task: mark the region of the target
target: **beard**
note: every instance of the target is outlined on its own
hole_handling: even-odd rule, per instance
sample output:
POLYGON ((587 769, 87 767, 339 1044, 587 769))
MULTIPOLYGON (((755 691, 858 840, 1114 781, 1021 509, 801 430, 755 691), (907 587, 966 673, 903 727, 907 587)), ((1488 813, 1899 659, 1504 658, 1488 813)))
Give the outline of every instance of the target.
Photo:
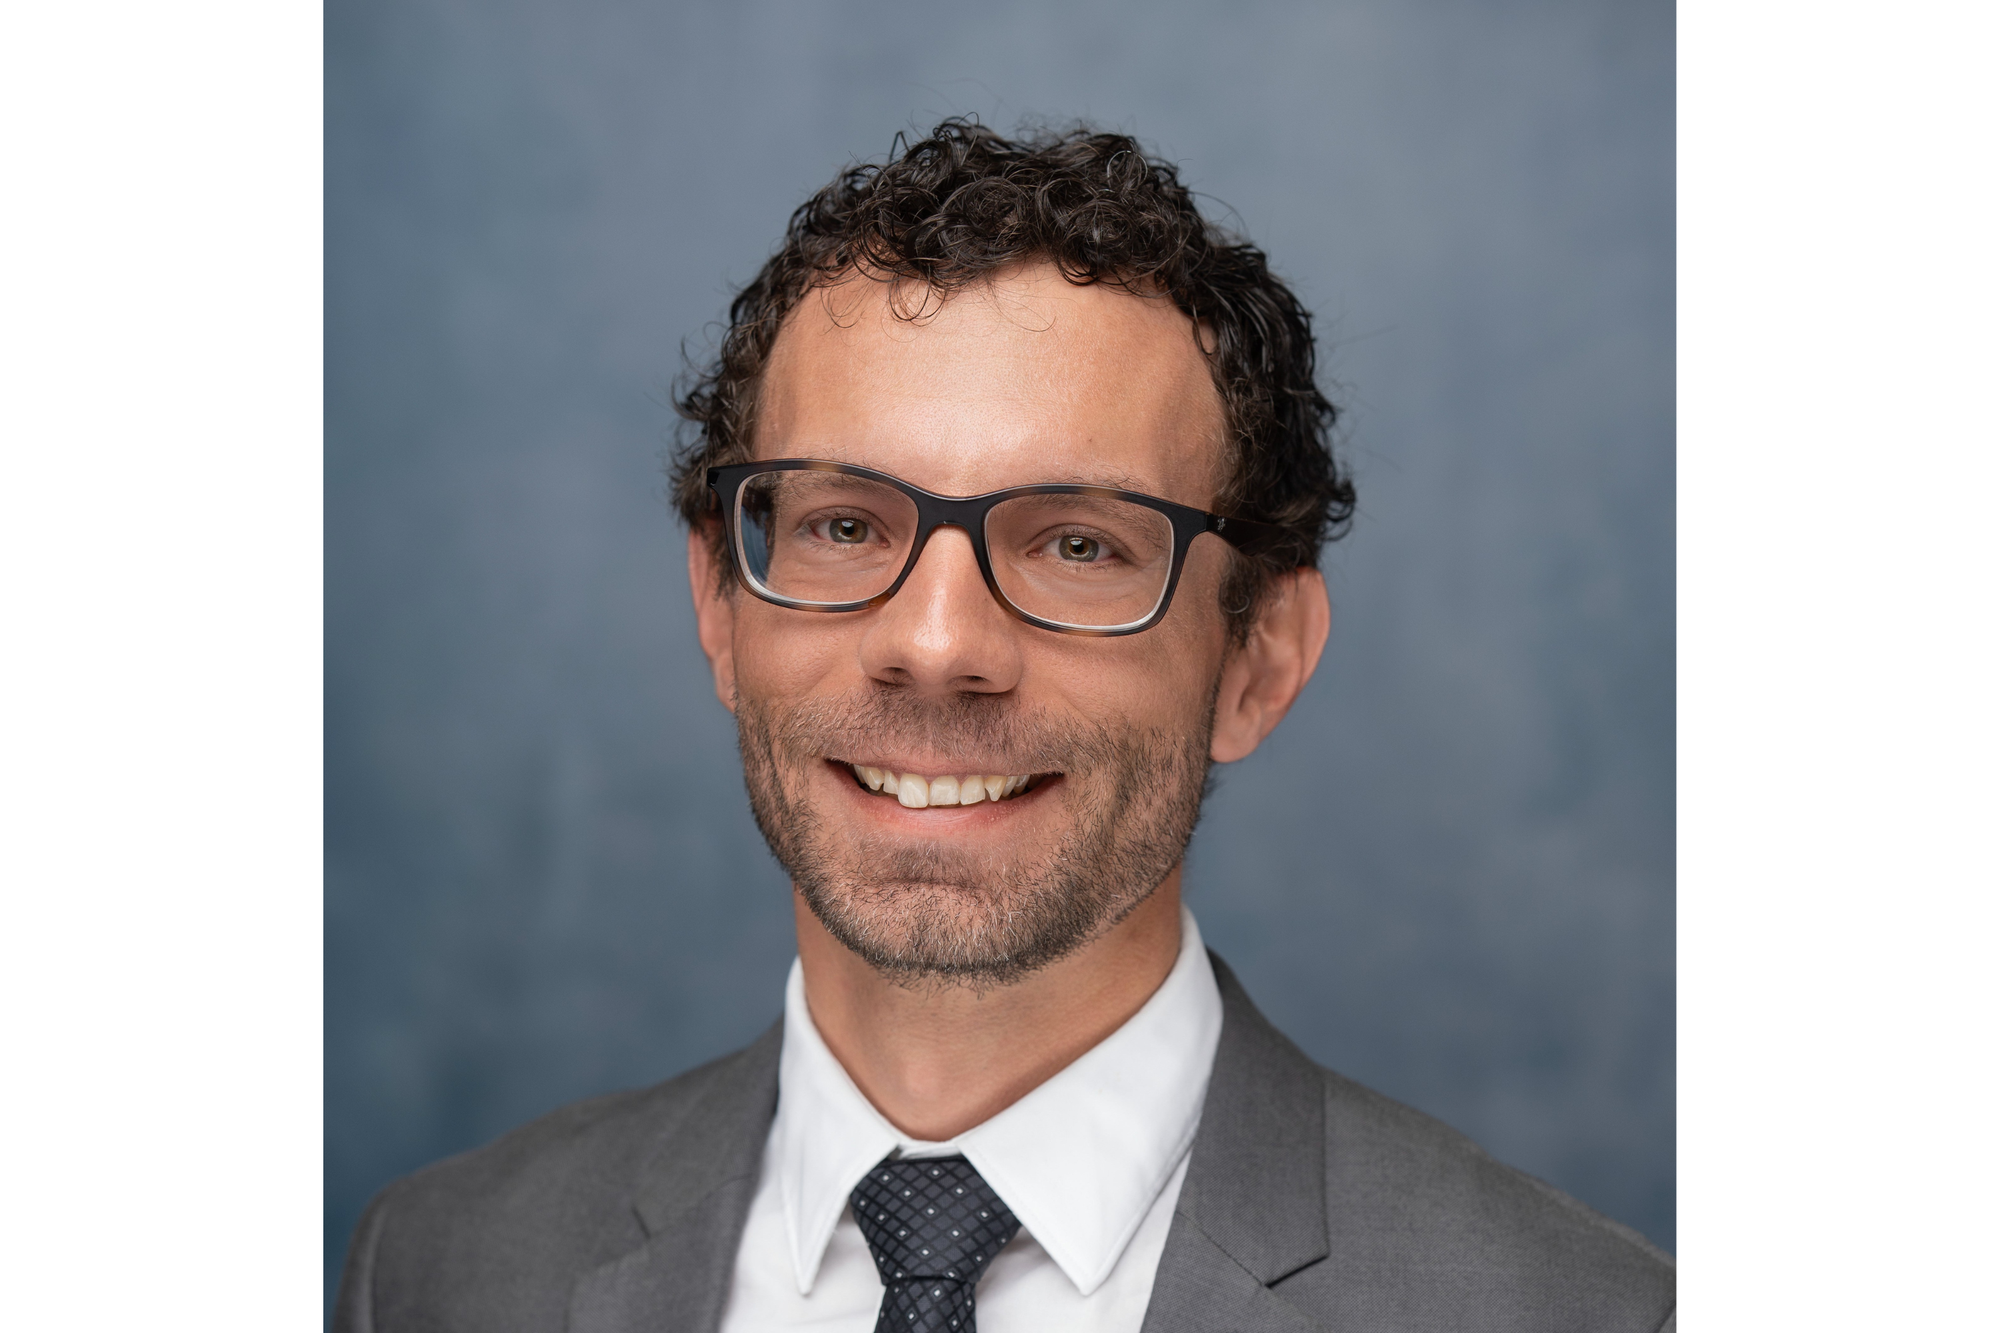
POLYGON ((1109 726, 1019 705, 1007 696, 966 694, 941 703, 876 683, 848 695, 787 706, 738 698, 737 720, 747 786, 758 827, 810 909, 831 935, 883 975, 902 984, 1007 985, 1077 950, 1117 924, 1152 892, 1183 858, 1205 795, 1217 680, 1197 723, 1185 731, 1109 726), (1062 782, 1040 799, 1061 802, 1056 834, 1001 853, 979 853, 950 840, 883 836, 833 828, 806 796, 815 770, 829 760, 907 747, 917 753, 974 754, 995 760, 994 772, 1062 773, 1062 782))

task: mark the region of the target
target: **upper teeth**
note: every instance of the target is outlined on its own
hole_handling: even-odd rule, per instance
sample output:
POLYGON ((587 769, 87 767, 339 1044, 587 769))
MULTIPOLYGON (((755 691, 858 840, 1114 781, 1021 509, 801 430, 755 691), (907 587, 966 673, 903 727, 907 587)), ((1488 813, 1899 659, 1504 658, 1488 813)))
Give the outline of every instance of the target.
POLYGON ((929 778, 913 773, 898 774, 892 771, 865 765, 851 764, 852 771, 871 789, 896 798, 904 807, 917 808, 948 805, 969 805, 988 800, 999 801, 1016 795, 1028 785, 1032 775, 972 775, 929 778))

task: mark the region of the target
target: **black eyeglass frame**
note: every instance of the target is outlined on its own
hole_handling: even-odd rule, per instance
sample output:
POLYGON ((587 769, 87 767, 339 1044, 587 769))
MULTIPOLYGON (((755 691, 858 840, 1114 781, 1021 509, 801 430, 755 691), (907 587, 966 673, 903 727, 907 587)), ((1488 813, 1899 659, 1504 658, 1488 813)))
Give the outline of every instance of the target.
POLYGON ((1196 537, 1210 532, 1251 557, 1288 542, 1291 533, 1276 525, 1219 515, 1143 493, 1083 483, 1049 483, 1006 488, 976 496, 952 497, 929 492, 890 474, 854 464, 795 457, 709 467, 705 480, 719 502, 729 554, 740 581, 753 595, 775 605, 803 611, 844 613, 880 607, 896 595, 918 563, 933 533, 941 526, 956 526, 967 533, 983 578, 994 599, 1017 619, 1053 632, 1096 637, 1117 637, 1149 630, 1163 618, 1172 602, 1188 551, 1196 537), (983 526, 990 511, 1004 501, 1026 495, 1075 494, 1126 501, 1161 513, 1171 522, 1175 543, 1169 574, 1157 605, 1144 620, 1113 627, 1077 626, 1041 618, 1012 603, 994 575, 983 526), (738 504, 741 488, 751 476, 779 471, 819 471, 849 475, 889 485, 911 499, 918 511, 917 531, 903 569, 885 590, 867 599, 840 604, 788 599, 767 589, 752 575, 741 542, 738 504))

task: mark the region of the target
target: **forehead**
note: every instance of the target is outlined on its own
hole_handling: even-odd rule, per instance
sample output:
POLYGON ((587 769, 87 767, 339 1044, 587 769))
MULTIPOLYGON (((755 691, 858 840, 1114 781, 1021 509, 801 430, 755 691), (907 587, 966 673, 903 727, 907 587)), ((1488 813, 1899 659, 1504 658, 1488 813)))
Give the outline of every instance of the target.
POLYGON ((1223 437, 1222 404, 1188 318, 1168 300, 1098 284, 1077 287, 1047 265, 1011 270, 943 298, 924 289, 858 277, 807 296, 791 314, 777 339, 760 389, 755 447, 757 457, 819 457, 877 467, 940 493, 962 495, 1045 481, 1087 481, 1135 489, 1206 507, 1213 501, 1223 437))

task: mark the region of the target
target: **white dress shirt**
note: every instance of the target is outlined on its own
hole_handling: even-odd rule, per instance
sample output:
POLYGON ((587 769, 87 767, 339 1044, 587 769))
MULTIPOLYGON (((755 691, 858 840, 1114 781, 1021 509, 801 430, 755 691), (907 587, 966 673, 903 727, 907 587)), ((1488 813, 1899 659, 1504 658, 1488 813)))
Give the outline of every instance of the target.
POLYGON ((1022 1229, 994 1260, 977 1286, 977 1333, 1136 1333, 1141 1326, 1193 1141, 1222 1024, 1221 999, 1193 917, 1183 907, 1181 952, 1167 978, 1142 1008, 1110 1036, 1008 1108, 947 1143, 920 1142, 898 1132, 860 1092, 813 1026, 796 960, 787 984, 777 1112, 768 1138, 721 1326, 724 1333, 793 1329, 873 1333, 883 1287, 847 1199, 867 1170, 892 1152, 917 1157, 963 1154, 1022 1222, 1022 1229))

